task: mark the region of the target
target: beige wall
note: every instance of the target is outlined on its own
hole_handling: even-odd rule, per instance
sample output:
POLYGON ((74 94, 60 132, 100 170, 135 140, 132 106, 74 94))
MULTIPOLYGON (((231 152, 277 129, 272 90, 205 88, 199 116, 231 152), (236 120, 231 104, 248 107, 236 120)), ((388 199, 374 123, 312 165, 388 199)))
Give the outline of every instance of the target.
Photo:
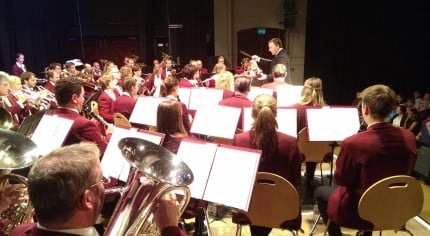
MULTIPOLYGON (((215 55, 224 55, 235 67, 237 47, 237 32, 244 29, 258 27, 283 28, 283 0, 214 0, 214 13, 215 49, 215 55)), ((287 30, 286 35, 286 39, 289 51, 291 62, 291 69, 293 84, 303 84, 303 77, 306 24, 306 12, 307 0, 296 0, 297 7, 296 24, 292 29, 287 30)))

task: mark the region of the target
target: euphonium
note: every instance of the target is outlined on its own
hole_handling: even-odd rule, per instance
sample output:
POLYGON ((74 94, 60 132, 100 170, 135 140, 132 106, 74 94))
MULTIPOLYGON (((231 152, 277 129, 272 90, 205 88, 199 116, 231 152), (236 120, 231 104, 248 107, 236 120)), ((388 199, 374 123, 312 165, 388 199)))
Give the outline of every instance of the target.
POLYGON ((179 214, 181 215, 188 203, 190 198, 190 193, 187 185, 191 184, 194 178, 190 168, 175 155, 166 149, 150 142, 135 138, 124 138, 118 143, 124 157, 130 162, 133 167, 126 185, 125 190, 120 198, 115 210, 105 231, 105 235, 159 235, 160 232, 152 220, 152 214, 157 200, 165 194, 170 192, 175 193, 182 190, 183 197, 180 204, 181 208, 179 214), (147 175, 142 178, 137 174, 137 170, 141 171, 147 175))
MULTIPOLYGON (((6 171, 8 170, 21 169, 32 165, 40 156, 37 151, 37 147, 30 139, 19 133, 4 129, 0 129, 0 170, 6 171)), ((1 219, 8 219, 8 224, 0 229, 0 235, 6 235, 13 229, 20 224, 25 222, 31 219, 31 215, 32 207, 28 198, 28 193, 24 193, 22 197, 26 197, 26 200, 22 200, 14 203, 7 209, 1 213, 1 219)), ((0 189, 6 184, 12 184, 21 183, 27 186, 27 179, 22 176, 14 174, 7 174, 0 176, 0 189)))

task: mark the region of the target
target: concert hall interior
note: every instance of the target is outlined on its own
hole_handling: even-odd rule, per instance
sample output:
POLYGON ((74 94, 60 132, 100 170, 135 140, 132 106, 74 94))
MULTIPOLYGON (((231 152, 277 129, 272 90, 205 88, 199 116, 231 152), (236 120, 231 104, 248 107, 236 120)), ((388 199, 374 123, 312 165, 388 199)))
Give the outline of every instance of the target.
POLYGON ((297 235, 372 235, 383 229, 383 235, 430 235, 430 80, 426 69, 430 61, 430 32, 426 23, 430 2, 378 0, 367 1, 271 0, 127 0, 117 1, 95 0, 40 0, 24 1, 0 0, 0 235, 75 235, 297 235))

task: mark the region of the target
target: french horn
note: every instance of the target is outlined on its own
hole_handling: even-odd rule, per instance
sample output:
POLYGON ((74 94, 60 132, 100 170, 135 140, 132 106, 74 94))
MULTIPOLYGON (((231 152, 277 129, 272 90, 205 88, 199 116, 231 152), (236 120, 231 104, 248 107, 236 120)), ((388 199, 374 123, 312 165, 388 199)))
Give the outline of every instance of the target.
POLYGON ((105 231, 105 235, 160 235, 160 231, 157 228, 152 219, 152 214, 156 203, 164 194, 181 192, 183 197, 180 203, 180 209, 179 216, 183 213, 190 199, 190 192, 187 185, 191 184, 194 179, 191 169, 174 154, 168 150, 160 146, 144 140, 136 138, 123 138, 118 144, 122 154, 132 166, 128 181, 105 231), (138 171, 143 172, 146 176, 142 178, 138 171))
MULTIPOLYGON (((32 165, 40 156, 37 147, 30 139, 19 133, 4 129, 0 129, 0 171, 7 171, 26 168, 32 165)), ((29 221, 32 217, 31 212, 33 208, 28 198, 28 192, 27 192, 20 196, 27 200, 21 200, 12 204, 11 206, 1 213, 1 219, 8 219, 7 225, 0 229, 0 235, 6 235, 13 229, 22 223, 29 221)), ((10 173, 0 176, 0 188, 7 184, 15 184, 19 183, 27 186, 27 180, 25 177, 15 174, 10 173)))

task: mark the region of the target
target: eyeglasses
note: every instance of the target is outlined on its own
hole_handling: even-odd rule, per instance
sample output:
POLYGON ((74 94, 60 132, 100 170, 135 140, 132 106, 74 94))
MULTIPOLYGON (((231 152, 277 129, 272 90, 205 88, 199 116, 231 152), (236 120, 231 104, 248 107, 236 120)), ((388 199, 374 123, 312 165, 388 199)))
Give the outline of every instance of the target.
POLYGON ((87 189, 90 189, 100 184, 109 184, 111 182, 111 178, 109 176, 108 178, 104 177, 103 178, 94 184, 90 185, 87 189))

